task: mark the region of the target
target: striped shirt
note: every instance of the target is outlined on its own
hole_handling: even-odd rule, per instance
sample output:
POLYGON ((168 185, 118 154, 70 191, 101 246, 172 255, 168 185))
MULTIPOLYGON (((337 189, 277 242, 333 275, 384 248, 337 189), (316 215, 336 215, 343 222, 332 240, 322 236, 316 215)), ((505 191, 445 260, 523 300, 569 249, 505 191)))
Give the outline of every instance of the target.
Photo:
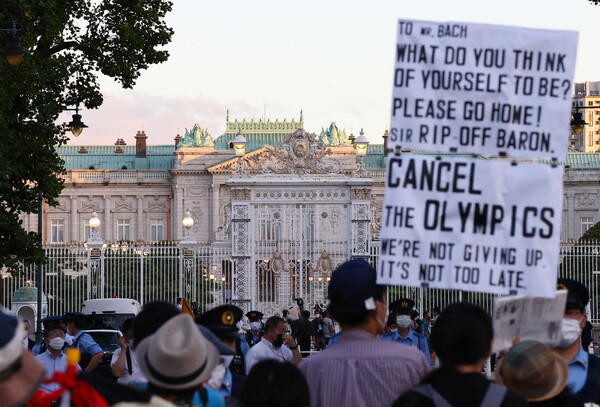
POLYGON ((312 407, 331 406, 364 406, 369 407, 390 406, 404 392, 415 387, 429 371, 430 367, 422 352, 411 347, 388 341, 377 340, 371 333, 361 329, 344 331, 336 345, 306 359, 299 366, 308 382, 312 407))

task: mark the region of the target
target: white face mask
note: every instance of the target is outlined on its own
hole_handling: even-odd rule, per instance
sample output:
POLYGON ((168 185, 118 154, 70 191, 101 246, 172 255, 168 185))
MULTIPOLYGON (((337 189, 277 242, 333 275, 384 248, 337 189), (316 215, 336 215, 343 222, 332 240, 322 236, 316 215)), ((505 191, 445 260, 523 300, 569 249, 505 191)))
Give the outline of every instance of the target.
POLYGON ((563 318, 562 326, 561 337, 560 341, 558 345, 559 348, 564 348, 568 347, 580 338, 581 332, 580 324, 582 319, 563 318))
POLYGON ((396 319, 397 324, 399 329, 407 329, 411 321, 411 319, 409 315, 398 315, 396 319))
POLYGON ((50 347, 55 350, 60 350, 63 348, 65 341, 63 338, 57 337, 55 338, 50 339, 49 344, 50 347))
POLYGON ((258 332, 261 327, 261 325, 260 323, 255 321, 250 323, 250 327, 253 332, 258 332))
POLYGON ((28 330, 24 330, 22 335, 24 336, 21 338, 26 339, 28 337, 30 332, 28 330))

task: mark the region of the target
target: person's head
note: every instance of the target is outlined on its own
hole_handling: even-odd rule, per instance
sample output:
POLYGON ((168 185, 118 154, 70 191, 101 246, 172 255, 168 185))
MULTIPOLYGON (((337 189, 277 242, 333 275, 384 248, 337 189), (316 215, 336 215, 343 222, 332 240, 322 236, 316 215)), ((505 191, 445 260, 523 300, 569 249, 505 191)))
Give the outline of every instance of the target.
POLYGON ((31 329, 31 325, 29 320, 25 319, 24 318, 23 323, 24 330, 28 332, 29 333, 31 329))
POLYGON ((238 323, 243 317, 243 311, 238 307, 230 304, 226 304, 214 308, 202 314, 196 318, 196 323, 204 326, 211 330, 216 336, 228 346, 235 349, 235 340, 240 336, 239 332, 238 323))
POLYGON ((469 365, 477 363, 487 357, 490 353, 493 336, 492 320, 485 310, 475 304, 462 302, 448 305, 437 319, 431 337, 431 344, 442 364, 449 367, 454 367, 458 365, 469 365))
POLYGON ((437 306, 433 308, 432 312, 434 317, 435 317, 439 316, 441 312, 439 306, 438 308, 437 306))
POLYGON ((72 335, 78 334, 77 333, 85 328, 86 315, 82 313, 78 312, 67 312, 64 319, 66 323, 66 331, 72 335))
POLYGON ((183 299, 182 297, 178 297, 177 300, 177 305, 182 305, 183 303, 183 299))
POLYGON ((256 363, 251 369, 243 384, 240 397, 245 407, 285 406, 290 407, 308 407, 310 403, 308 386, 305 377, 296 366, 289 362, 282 362, 272 359, 268 359, 256 363))
POLYGON ((577 346, 574 344, 580 341, 581 332, 587 321, 587 316, 585 309, 589 301, 589 293, 587 289, 583 284, 571 279, 559 278, 557 286, 557 290, 568 290, 567 297, 562 325, 561 339, 558 347, 563 348, 567 348, 571 346, 577 346))
POLYGON ((278 337, 281 338, 282 335, 286 333, 286 325, 285 321, 281 318, 276 316, 271 316, 273 317, 268 318, 265 324, 264 335, 263 337, 268 341, 274 344, 278 342, 281 342, 280 347, 283 342, 277 341, 278 337))
POLYGON ((319 318, 321 317, 321 314, 319 310, 315 310, 314 315, 314 317, 318 319, 319 318))
POLYGON ((127 341, 127 342, 131 342, 133 339, 133 328, 134 318, 127 318, 123 323, 121 327, 121 332, 127 341))
POLYGON ((410 324, 413 319, 413 309, 415 305, 414 301, 408 298, 402 298, 393 302, 389 305, 390 315, 394 315, 396 319, 397 328, 401 330, 407 330, 410 324))
POLYGON ((346 262, 333 272, 328 289, 328 296, 330 301, 329 310, 332 316, 343 326, 364 326, 371 332, 383 329, 386 319, 387 310, 386 287, 376 284, 376 270, 362 258, 346 262))
POLYGON ((23 349, 23 338, 22 333, 24 330, 23 322, 5 312, 0 306, 0 350, 0 371, 2 378, 0 381, 0 394, 2 398, 0 404, 10 406, 24 406, 34 393, 46 375, 43 367, 30 352, 23 349))
POLYGON ((164 301, 154 301, 144 305, 142 309, 135 318, 132 328, 133 328, 133 348, 135 349, 138 344, 140 344, 143 339, 153 334, 167 321, 182 313, 172 303, 164 301))
POLYGON ((303 312, 302 310, 302 316, 305 320, 306 319, 310 318, 310 312, 308 310, 304 310, 303 312))
POLYGON ((552 399, 560 395, 565 388, 569 374, 567 365, 558 354, 554 352, 546 346, 538 342, 527 340, 514 345, 500 361, 495 371, 495 381, 499 384, 518 391, 525 395, 529 402, 539 402, 552 399))
POLYGON ((192 398, 195 391, 204 381, 208 379, 218 362, 219 356, 217 349, 205 338, 189 315, 180 313, 166 321, 155 333, 145 338, 136 345, 136 356, 141 371, 148 380, 150 391, 164 398, 175 397, 189 402, 192 398))
POLYGON ((427 320, 429 320, 430 319, 430 315, 428 311, 425 311, 424 315, 424 319, 427 320))
POLYGON ((61 351, 64 345, 65 341, 65 333, 61 325, 55 325, 49 327, 44 331, 43 336, 44 343, 51 349, 55 351, 61 351))

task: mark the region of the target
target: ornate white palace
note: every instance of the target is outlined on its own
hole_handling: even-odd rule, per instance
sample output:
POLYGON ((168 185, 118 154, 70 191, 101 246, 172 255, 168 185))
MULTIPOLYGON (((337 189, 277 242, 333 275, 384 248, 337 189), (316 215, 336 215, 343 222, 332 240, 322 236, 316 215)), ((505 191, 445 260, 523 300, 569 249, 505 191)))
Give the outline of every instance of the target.
MULTIPOLYGON (((352 135, 348 136, 333 123, 318 135, 305 131, 302 112, 298 121, 230 120, 227 112, 227 131, 215 139, 197 124, 181 138, 177 136, 173 145, 146 145, 147 136, 143 131, 136 134, 136 146, 126 144, 121 138, 112 146, 65 146, 58 149, 66 168, 65 187, 59 198, 59 207, 45 207, 43 241, 48 245, 85 242, 90 234, 89 219, 94 211, 101 221, 100 236, 108 242, 127 241, 137 242, 184 241, 183 217, 187 210, 195 223, 185 237, 208 246, 228 248, 233 270, 221 270, 222 280, 227 285, 222 299, 250 299, 255 307, 269 312, 293 302, 296 296, 310 296, 312 303, 324 302, 326 282, 337 265, 351 257, 372 257, 377 247, 384 189, 386 131, 380 144, 371 143, 363 162, 359 166, 352 135), (230 144, 240 132, 248 142, 243 158, 237 158, 230 144), (225 277, 226 271, 235 275, 235 285, 225 277)), ((578 153, 570 150, 565 176, 562 240, 575 239, 600 219, 600 161, 597 153, 578 153)), ((27 229, 37 230, 37 214, 23 217, 27 229)))

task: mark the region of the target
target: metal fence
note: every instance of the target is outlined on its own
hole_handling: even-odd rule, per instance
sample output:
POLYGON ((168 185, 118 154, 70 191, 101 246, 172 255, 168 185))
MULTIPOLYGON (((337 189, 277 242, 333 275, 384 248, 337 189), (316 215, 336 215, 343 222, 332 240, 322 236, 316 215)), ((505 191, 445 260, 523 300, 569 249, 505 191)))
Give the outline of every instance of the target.
MULTIPOLYGON (((114 297, 137 299, 141 304, 155 300, 175 301, 177 297, 186 297, 192 303, 196 303, 200 311, 228 302, 236 302, 234 268, 230 245, 201 245, 185 248, 174 243, 159 245, 111 245, 95 253, 82 246, 51 246, 45 248, 47 260, 43 266, 44 271, 43 290, 47 298, 47 315, 60 314, 67 311, 80 309, 86 299, 114 297)), ((563 242, 559 251, 559 276, 572 278, 583 283, 590 291, 589 315, 592 323, 599 323, 599 304, 600 242, 563 242)), ((452 290, 420 288, 401 286, 390 286, 388 290, 388 302, 405 296, 414 300, 420 313, 431 310, 435 307, 444 308, 447 304, 465 299, 480 305, 491 313, 495 296, 490 294, 452 290)), ((0 269, 0 304, 8 309, 12 308, 13 293, 22 286, 36 286, 36 266, 32 265, 20 269, 14 276, 0 269)), ((377 242, 373 242, 370 249, 370 262, 376 266, 379 249, 377 242)), ((326 290, 327 279, 310 281, 326 290)), ((311 298, 310 293, 315 287, 305 287, 306 292, 303 298, 311 298)), ((256 298, 253 306, 260 308, 260 300, 256 298)), ((258 268, 255 273, 262 272, 258 268)), ((315 305, 310 302, 306 306, 315 305)))

